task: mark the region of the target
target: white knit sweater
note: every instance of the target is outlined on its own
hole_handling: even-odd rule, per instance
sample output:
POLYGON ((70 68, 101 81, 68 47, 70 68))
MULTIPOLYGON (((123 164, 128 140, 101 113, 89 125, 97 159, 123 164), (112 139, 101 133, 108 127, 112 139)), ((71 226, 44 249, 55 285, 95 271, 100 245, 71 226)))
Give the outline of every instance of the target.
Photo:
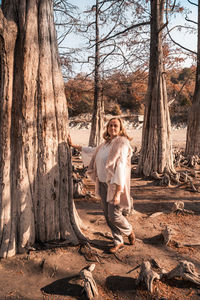
POLYGON ((108 183, 107 202, 112 202, 116 188, 116 184, 121 186, 122 190, 120 202, 120 205, 124 207, 129 208, 131 204, 130 201, 130 173, 131 165, 130 161, 132 153, 132 150, 129 142, 127 138, 119 136, 112 140, 109 144, 105 142, 98 147, 97 148, 85 147, 82 148, 82 157, 84 165, 87 165, 90 159, 90 162, 88 168, 88 174, 92 180, 96 181, 96 194, 98 194, 98 187, 99 181, 108 183))

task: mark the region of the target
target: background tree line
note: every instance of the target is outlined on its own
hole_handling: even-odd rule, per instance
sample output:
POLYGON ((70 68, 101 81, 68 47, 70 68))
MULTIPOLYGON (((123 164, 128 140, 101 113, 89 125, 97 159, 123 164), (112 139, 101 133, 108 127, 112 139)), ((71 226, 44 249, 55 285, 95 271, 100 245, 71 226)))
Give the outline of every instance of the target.
MULTIPOLYGON (((148 72, 143 72, 137 71, 131 74, 124 74, 120 72, 116 72, 109 76, 101 82, 102 91, 101 91, 104 103, 105 113, 114 115, 127 114, 144 114, 144 99, 147 88, 147 84, 148 72)), ((195 74, 196 68, 193 66, 189 68, 183 68, 168 70, 166 75, 168 98, 173 101, 170 107, 170 114, 172 122, 174 123, 178 122, 187 123, 189 109, 191 106, 195 83, 195 74)), ((76 116, 82 113, 91 113, 93 108, 93 95, 94 83, 93 78, 86 78, 85 74, 79 74, 72 79, 68 80, 65 84, 66 97, 68 104, 69 116, 76 116)))

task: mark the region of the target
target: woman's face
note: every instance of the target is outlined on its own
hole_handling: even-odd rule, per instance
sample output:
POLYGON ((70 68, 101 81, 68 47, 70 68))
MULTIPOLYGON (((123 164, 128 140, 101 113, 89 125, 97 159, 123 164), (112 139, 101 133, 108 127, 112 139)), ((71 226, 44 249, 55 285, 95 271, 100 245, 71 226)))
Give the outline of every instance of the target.
POLYGON ((120 121, 117 119, 111 119, 113 120, 109 121, 108 126, 108 133, 111 139, 119 135, 120 131, 120 121))

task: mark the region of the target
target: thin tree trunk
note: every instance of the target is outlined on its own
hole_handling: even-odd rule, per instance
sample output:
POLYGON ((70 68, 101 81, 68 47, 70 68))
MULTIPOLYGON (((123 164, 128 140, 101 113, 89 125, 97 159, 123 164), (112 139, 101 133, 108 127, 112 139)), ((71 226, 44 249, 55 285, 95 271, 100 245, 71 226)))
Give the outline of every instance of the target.
POLYGON ((95 147, 95 146, 99 145, 102 137, 103 123, 103 106, 102 99, 100 94, 101 90, 100 79, 100 60, 99 39, 99 7, 98 0, 96 0, 96 18, 95 22, 96 28, 96 35, 95 56, 95 70, 94 91, 94 100, 93 111, 91 128, 89 142, 89 146, 95 147))
POLYGON ((12 256, 23 248, 27 247, 37 241, 46 241, 58 239, 66 239, 70 242, 77 243, 82 236, 76 224, 72 194, 72 181, 71 156, 69 148, 66 143, 68 131, 68 115, 63 80, 58 59, 58 55, 53 17, 52 1, 46 0, 20 0, 4 1, 0 13, 1 74, 0 99, 1 103, 0 128, 0 214, 0 257, 12 256))
POLYGON ((174 172, 172 153, 171 132, 171 128, 167 98, 167 93, 165 75, 163 64, 162 37, 163 13, 165 0, 155 0, 151 2, 151 30, 150 53, 149 78, 148 83, 148 88, 145 101, 145 110, 142 140, 141 154, 138 168, 138 172, 146 176, 150 176, 154 172, 163 173, 163 171, 174 172))
POLYGON ((189 114, 187 131, 186 146, 185 154, 191 156, 195 155, 199 155, 200 157, 200 1, 198 1, 198 35, 197 56, 197 63, 196 78, 195 89, 194 93, 192 106, 189 114))

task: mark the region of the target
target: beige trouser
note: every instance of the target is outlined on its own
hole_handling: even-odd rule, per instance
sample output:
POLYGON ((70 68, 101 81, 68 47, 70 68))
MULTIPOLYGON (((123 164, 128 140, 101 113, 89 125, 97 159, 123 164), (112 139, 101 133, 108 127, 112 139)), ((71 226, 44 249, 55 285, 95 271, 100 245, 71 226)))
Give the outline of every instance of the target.
POLYGON ((131 235, 132 229, 132 225, 128 222, 126 218, 122 213, 123 209, 119 206, 114 206, 113 204, 106 201, 107 197, 107 184, 102 182, 99 182, 99 192, 102 202, 103 209, 106 221, 111 230, 114 240, 114 244, 116 245, 122 243, 123 243, 123 239, 122 234, 124 234, 127 236, 131 235))

